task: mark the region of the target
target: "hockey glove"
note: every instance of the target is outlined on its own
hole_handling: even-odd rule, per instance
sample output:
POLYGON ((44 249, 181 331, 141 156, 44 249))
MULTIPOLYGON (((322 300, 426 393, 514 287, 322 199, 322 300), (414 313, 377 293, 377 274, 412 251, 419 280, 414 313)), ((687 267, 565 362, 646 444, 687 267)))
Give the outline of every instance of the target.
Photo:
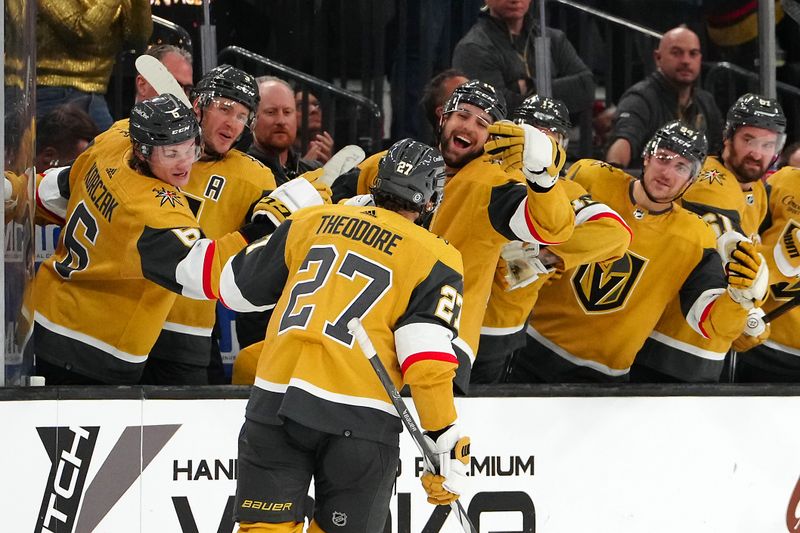
POLYGON ((746 240, 736 242, 736 247, 730 252, 730 259, 725 265, 725 271, 728 284, 728 291, 732 299, 748 310, 761 306, 766 298, 768 287, 768 269, 763 256, 757 252, 755 245, 746 240))
POLYGON ((339 204, 351 206, 366 207, 371 207, 376 206, 372 194, 367 194, 357 195, 347 199, 340 201, 339 204))
POLYGON ((556 182, 566 160, 566 156, 562 147, 554 140, 539 130, 527 124, 517 125, 507 121, 500 121, 490 125, 489 130, 491 140, 485 144, 484 151, 495 161, 499 160, 506 172, 511 168, 521 169, 527 180, 537 192, 543 192, 549 190, 556 182))
POLYGON ((508 285, 506 289, 508 291, 524 287, 535 281, 542 275, 548 274, 554 270, 545 265, 539 258, 540 248, 538 244, 532 243, 524 243, 520 241, 511 241, 504 246, 501 252, 501 257, 506 261, 506 265, 503 274, 508 285))
POLYGON ((327 185, 323 179, 321 179, 325 172, 323 168, 313 170, 304 173, 297 177, 303 179, 310 183, 314 188, 322 199, 322 203, 331 204, 332 191, 329 185, 327 185))
POLYGON ((764 342, 770 336, 770 325, 763 320, 764 314, 761 308, 756 308, 749 310, 744 332, 736 339, 732 342, 732 348, 738 352, 745 352, 764 342))
POLYGON ((433 466, 425 462, 425 472, 421 478, 422 485, 428 495, 428 502, 435 505, 448 505, 457 500, 465 487, 467 481, 466 474, 470 459, 470 437, 461 437, 457 425, 453 424, 443 430, 435 432, 426 432, 423 436, 426 444, 439 459, 440 463, 439 473, 435 473, 433 466))

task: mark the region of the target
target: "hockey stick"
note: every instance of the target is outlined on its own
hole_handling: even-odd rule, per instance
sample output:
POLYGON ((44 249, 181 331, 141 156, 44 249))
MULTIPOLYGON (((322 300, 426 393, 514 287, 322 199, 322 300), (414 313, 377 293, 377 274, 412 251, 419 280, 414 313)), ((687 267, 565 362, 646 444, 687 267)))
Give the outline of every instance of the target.
POLYGON ((323 170, 323 174, 319 179, 330 187, 336 180, 341 175, 348 172, 354 168, 365 159, 365 153, 363 149, 356 145, 347 145, 338 151, 322 166, 323 170))
POLYGON ((782 304, 765 315, 762 319, 765 323, 769 323, 792 309, 800 304, 800 294, 787 301, 782 304))
MULTIPOLYGON (((440 465, 437 457, 427 445, 417 424, 390 378, 385 367, 379 358, 375 349, 359 318, 352 318, 347 325, 349 332, 353 334, 364 355, 368 359, 401 419, 403 423, 408 430, 414 442, 426 461, 439 471, 440 465)), ((459 500, 455 500, 450 506, 460 523, 465 533, 478 533, 459 500)))
POLYGON ((153 88, 159 94, 171 94, 176 97, 189 108, 191 109, 192 105, 183 89, 178 83, 173 76, 159 60, 152 56, 146 55, 141 55, 135 61, 136 68, 139 73, 153 88))

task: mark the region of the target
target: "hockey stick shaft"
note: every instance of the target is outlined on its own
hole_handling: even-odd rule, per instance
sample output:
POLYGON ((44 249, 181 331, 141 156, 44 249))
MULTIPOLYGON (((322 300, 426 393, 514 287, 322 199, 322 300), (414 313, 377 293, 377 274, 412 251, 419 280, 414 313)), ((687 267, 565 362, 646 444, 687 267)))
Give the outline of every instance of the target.
MULTIPOLYGON (((438 458, 424 441, 422 433, 419 427, 392 381, 385 367, 379 357, 366 331, 358 318, 353 318, 348 323, 348 330, 353 334, 363 353, 370 363, 413 440, 423 457, 438 471, 440 467, 438 458)), ((455 500, 450 505, 465 532, 470 533, 478 533, 459 500, 455 500)))
POLYGON ((764 315, 763 320, 765 323, 769 323, 794 308, 800 305, 800 296, 795 296, 790 300, 785 302, 776 308, 772 310, 764 315))

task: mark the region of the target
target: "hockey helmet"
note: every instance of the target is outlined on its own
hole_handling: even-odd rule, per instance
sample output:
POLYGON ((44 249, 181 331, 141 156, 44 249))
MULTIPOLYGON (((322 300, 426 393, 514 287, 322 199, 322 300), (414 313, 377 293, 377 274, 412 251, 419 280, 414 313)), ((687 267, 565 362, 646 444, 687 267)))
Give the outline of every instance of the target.
POLYGON ((511 120, 518 124, 526 123, 537 128, 546 129, 561 135, 563 139, 567 139, 568 131, 572 126, 569 116, 569 112, 566 105, 560 100, 548 97, 537 95, 532 95, 524 100, 511 115, 511 120))
POLYGON ((731 107, 727 113, 725 129, 726 138, 730 138, 738 127, 745 126, 752 126, 769 130, 781 134, 785 133, 787 121, 780 104, 775 99, 765 98, 752 93, 747 93, 739 98, 731 107))
POLYGON ((505 100, 502 94, 496 91, 494 87, 478 80, 473 79, 462 84, 457 87, 446 102, 443 108, 443 114, 447 114, 457 110, 460 103, 468 103, 476 106, 480 108, 490 115, 494 121, 502 120, 506 117, 507 109, 505 100))
POLYGON ((221 65, 206 73, 193 89, 191 95, 192 100, 200 99, 200 106, 206 106, 213 97, 223 97, 244 105, 249 111, 248 125, 252 125, 260 100, 259 88, 253 76, 239 69, 229 65, 221 65))
POLYGON ((375 197, 376 204, 381 205, 382 198, 388 197, 399 200, 422 215, 434 212, 442 200, 445 178, 444 160, 440 152, 436 149, 423 143, 406 138, 393 144, 380 162, 376 178, 370 190, 375 197))
POLYGON ((698 174, 704 162, 708 152, 708 144, 704 133, 694 129, 676 120, 668 123, 659 128, 647 144, 643 152, 643 157, 654 155, 659 148, 663 148, 687 159, 692 166, 692 179, 698 174))
POLYGON ((199 145, 200 128, 193 110, 188 108, 176 97, 170 94, 164 94, 138 103, 132 108, 129 123, 129 131, 132 141, 143 156, 147 157, 151 155, 153 147, 177 144, 193 138, 199 145))

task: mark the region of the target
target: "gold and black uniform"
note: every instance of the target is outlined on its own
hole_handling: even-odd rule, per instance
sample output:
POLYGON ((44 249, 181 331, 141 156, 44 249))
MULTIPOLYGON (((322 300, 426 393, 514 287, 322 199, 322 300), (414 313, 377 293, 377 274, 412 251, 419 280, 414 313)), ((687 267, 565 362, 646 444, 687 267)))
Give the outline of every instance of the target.
MULTIPOLYGON (((527 329, 528 345, 515 357, 511 381, 626 381, 635 356, 670 301, 678 294, 687 320, 692 326, 717 334, 723 327, 719 318, 724 310, 730 316, 730 308, 739 305, 727 298, 719 305, 703 296, 710 289, 724 290, 726 285, 719 257, 715 250, 715 236, 707 224, 696 215, 675 204, 663 212, 649 212, 633 203, 634 178, 602 161, 587 159, 574 163, 568 176, 584 187, 596 201, 602 202, 621 215, 633 234, 632 242, 623 257, 610 263, 589 263, 566 271, 561 278, 542 288, 527 329)), ((740 323, 746 316, 742 309, 740 323)))
MULTIPOLYGON (((645 367, 676 381, 695 382, 714 382, 719 380, 726 354, 732 342, 741 332, 728 336, 709 337, 694 329, 685 320, 680 300, 676 297, 668 306, 649 338, 637 355, 634 367, 633 377, 635 381, 638 367, 645 367)), ((753 182, 750 190, 743 191, 735 175, 727 169, 718 157, 708 157, 695 183, 690 186, 680 201, 683 207, 701 216, 715 232, 717 237, 726 231, 735 230, 758 243, 758 229, 767 212, 767 200, 765 188, 761 181, 753 182)))
POLYGON ((98 145, 81 155, 72 166, 52 174, 40 184, 37 199, 41 206, 59 214, 66 220, 55 253, 41 265, 34 282, 34 350, 37 358, 98 381, 111 384, 137 384, 148 354, 178 294, 200 299, 213 298, 223 261, 243 247, 247 241, 238 231, 216 240, 205 239, 183 193, 161 180, 137 173, 128 166, 132 150, 122 151, 110 144, 106 146, 98 145), (47 198, 59 199, 48 206, 47 198))
MULTIPOLYGON (((537 280, 526 286, 510 290, 504 276, 505 260, 501 258, 495 274, 482 325, 478 355, 473 366, 472 383, 493 382, 499 378, 508 356, 525 345, 526 341, 525 329, 531 310, 535 304, 541 287, 552 275, 540 275, 537 280)), ((573 235, 564 243, 547 247, 563 261, 563 270, 570 270, 585 263, 612 261, 620 258, 625 252, 632 238, 631 231, 619 214, 601 202, 595 201, 583 187, 573 180, 564 180, 563 185, 575 214, 575 229, 573 235)))
MULTIPOLYGON (((296 212, 269 237, 253 243, 226 264, 220 283, 220 299, 235 311, 257 311, 274 308, 246 412, 246 420, 240 440, 239 475, 235 516, 243 522, 300 522, 308 481, 296 480, 295 469, 280 469, 280 487, 263 475, 279 439, 273 427, 280 426, 304 443, 304 435, 328 435, 332 443, 342 438, 340 449, 386 461, 379 475, 362 476, 356 485, 372 486, 381 477, 379 494, 359 494, 351 487, 338 510, 358 521, 368 519, 366 509, 385 494, 393 484, 399 438, 401 422, 382 385, 346 327, 349 320, 359 316, 397 390, 409 385, 423 428, 435 431, 454 423, 453 380, 458 363, 452 342, 457 338, 462 302, 463 277, 460 254, 443 240, 396 213, 378 207, 318 206, 296 212), (292 505, 274 510, 253 509, 252 501, 275 501, 275 493, 292 505)), ((325 463, 313 473, 335 485, 340 463, 325 463)), ((278 448, 277 454, 294 454, 291 449, 278 448)), ((316 521, 326 513, 315 512, 316 521)))
MULTIPOLYGON (((800 168, 785 167, 768 178, 767 185, 769 192, 769 215, 761 235, 762 239, 761 252, 766 259, 769 268, 771 285, 768 298, 762 308, 768 314, 784 303, 800 297, 800 251, 797 246, 800 241, 800 168)), ((769 338, 760 345, 739 355, 736 370, 736 381, 747 382, 800 382, 800 307, 795 307, 769 323, 771 330, 769 338)))
MULTIPOLYGON (((203 233, 210 239, 215 239, 238 229, 247 222, 246 217, 250 208, 266 191, 274 189, 276 185, 271 171, 254 158, 233 148, 220 159, 196 161, 192 167, 189 182, 181 190, 203 233)), ((212 348, 212 330, 214 326, 216 302, 190 299, 178 296, 163 325, 163 329, 150 353, 153 360, 148 365, 153 364, 156 360, 188 364, 194 367, 208 367, 212 348)), ((115 122, 109 130, 98 136, 90 150, 100 147, 113 150, 115 145, 120 150, 130 143, 128 132, 128 119, 115 122)))

